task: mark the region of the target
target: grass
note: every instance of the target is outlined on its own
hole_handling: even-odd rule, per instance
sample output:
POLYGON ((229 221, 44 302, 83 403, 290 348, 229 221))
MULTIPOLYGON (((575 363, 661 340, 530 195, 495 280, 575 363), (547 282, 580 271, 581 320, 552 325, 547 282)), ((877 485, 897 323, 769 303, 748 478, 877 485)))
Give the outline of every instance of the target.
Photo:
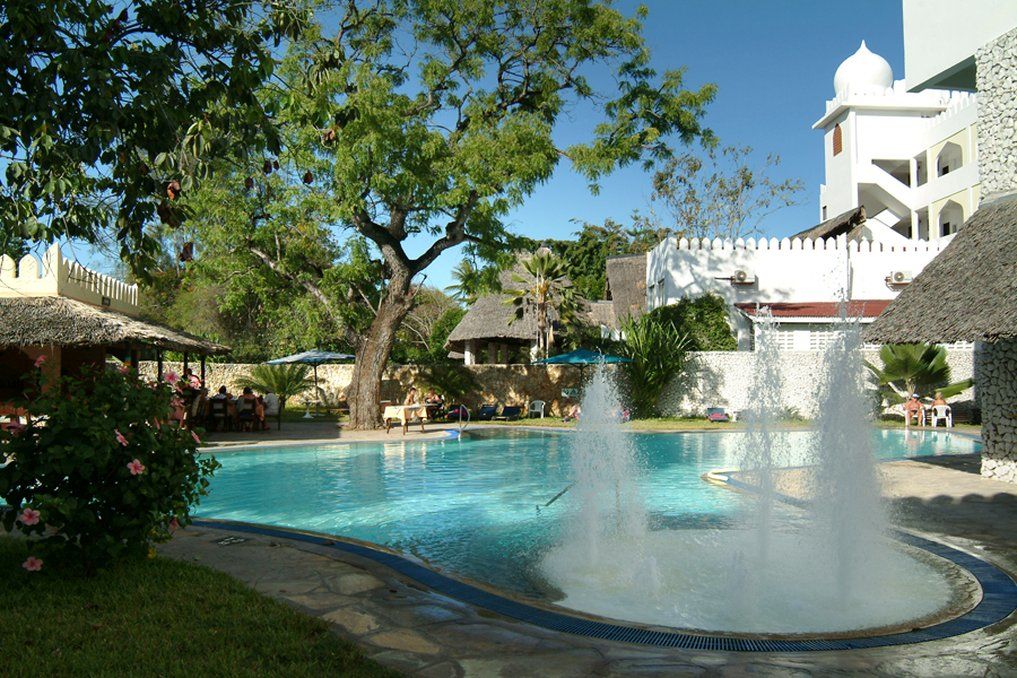
POLYGON ((24 540, 0 536, 0 571, 5 583, 0 589, 0 653, 3 675, 170 675, 179 676, 263 674, 293 676, 328 675, 359 676, 397 676, 362 655, 355 646, 335 636, 324 621, 307 617, 252 590, 228 576, 205 567, 162 558, 123 563, 90 579, 51 570, 28 574, 20 566, 27 553, 24 540))

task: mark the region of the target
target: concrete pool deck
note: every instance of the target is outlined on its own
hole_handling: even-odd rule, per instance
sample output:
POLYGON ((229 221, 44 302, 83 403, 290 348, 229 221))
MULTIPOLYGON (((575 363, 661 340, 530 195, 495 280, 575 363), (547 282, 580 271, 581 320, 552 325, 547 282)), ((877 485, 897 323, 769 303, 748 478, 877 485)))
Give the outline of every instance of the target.
MULTIPOLYGON (((291 539, 254 535, 228 529, 192 526, 160 549, 165 555, 210 566, 233 575, 261 592, 329 621, 337 633, 356 642, 376 661, 413 676, 707 675, 712 674, 806 675, 857 674, 897 676, 960 675, 1001 676, 1017 674, 1017 620, 1014 616, 984 629, 947 639, 901 646, 860 650, 798 653, 762 653, 676 650, 597 640, 549 631, 483 610, 438 594, 378 563, 333 549, 291 539), (220 544, 229 535, 245 541, 220 544)), ((977 554, 1014 575, 1017 568, 1017 486, 979 477, 974 457, 947 457, 883 463, 884 492, 891 504, 896 524, 977 554)))

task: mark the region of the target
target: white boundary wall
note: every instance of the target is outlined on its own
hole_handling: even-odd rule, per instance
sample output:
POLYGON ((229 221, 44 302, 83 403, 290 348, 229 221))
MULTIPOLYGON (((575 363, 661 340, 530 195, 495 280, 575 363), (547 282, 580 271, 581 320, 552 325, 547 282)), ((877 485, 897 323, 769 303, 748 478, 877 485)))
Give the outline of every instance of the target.
MULTIPOLYGON (((708 407, 722 407, 736 411, 750 409, 749 393, 756 370, 757 353, 745 351, 697 353, 687 383, 672 383, 662 397, 661 410, 667 416, 702 416, 708 407)), ((824 351, 785 351, 780 354, 780 370, 783 376, 782 407, 807 418, 814 418, 818 411, 818 394, 824 369, 824 351)), ((948 361, 951 367, 951 379, 955 381, 971 378, 974 372, 974 350, 948 349, 948 361)), ((881 366, 877 350, 862 350, 863 359, 881 366)), ((954 402, 973 400, 973 388, 949 400, 954 402)), ((863 365, 859 365, 859 371, 867 371, 863 365)))

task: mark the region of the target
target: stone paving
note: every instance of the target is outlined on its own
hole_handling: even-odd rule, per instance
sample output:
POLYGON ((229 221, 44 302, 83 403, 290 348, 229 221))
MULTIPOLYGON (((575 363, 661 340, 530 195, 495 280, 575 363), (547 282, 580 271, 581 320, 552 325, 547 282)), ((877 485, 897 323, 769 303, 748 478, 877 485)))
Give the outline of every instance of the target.
MULTIPOLYGON (((735 653, 673 650, 597 640, 548 631, 490 613, 436 593, 371 561, 312 544, 202 527, 190 527, 161 549, 165 555, 214 567, 232 575, 261 592, 329 622, 338 634, 356 642, 372 659, 409 675, 433 677, 484 676, 696 675, 754 675, 1017 676, 1017 620, 1013 616, 995 626, 946 640, 895 647, 848 651, 799 653, 735 653), (223 547, 216 542, 232 533, 247 540, 223 547)), ((885 490, 899 524, 985 557, 1013 575, 1017 570, 1017 486, 982 478, 965 470, 969 461, 958 458, 925 462, 895 462, 882 465, 885 490)))

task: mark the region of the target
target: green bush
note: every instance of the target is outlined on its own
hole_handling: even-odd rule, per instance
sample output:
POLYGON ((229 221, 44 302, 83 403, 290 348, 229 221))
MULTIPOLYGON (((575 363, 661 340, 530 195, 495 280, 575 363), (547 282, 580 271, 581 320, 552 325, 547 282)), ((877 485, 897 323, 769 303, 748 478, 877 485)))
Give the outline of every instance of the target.
POLYGON ((30 425, 0 433, 0 457, 8 457, 0 472, 0 522, 6 530, 18 529, 39 539, 33 542, 33 557, 80 564, 89 572, 117 560, 149 554, 153 543, 167 540, 176 526, 188 524, 190 508, 206 493, 209 478, 219 465, 212 457, 198 454, 198 434, 166 424, 176 389, 167 383, 145 384, 132 372, 94 370, 47 384, 48 388, 17 404, 33 414, 30 425))
POLYGON ((690 351, 732 351, 737 349, 737 340, 732 331, 726 302, 718 295, 708 294, 694 298, 684 298, 675 303, 652 310, 648 315, 655 320, 672 323, 680 332, 688 335, 690 351))
POLYGON ((648 314, 634 321, 628 321, 624 326, 624 352, 633 362, 626 364, 628 395, 636 417, 660 417, 659 400, 664 389, 671 381, 684 375, 688 365, 691 340, 673 322, 648 314))

